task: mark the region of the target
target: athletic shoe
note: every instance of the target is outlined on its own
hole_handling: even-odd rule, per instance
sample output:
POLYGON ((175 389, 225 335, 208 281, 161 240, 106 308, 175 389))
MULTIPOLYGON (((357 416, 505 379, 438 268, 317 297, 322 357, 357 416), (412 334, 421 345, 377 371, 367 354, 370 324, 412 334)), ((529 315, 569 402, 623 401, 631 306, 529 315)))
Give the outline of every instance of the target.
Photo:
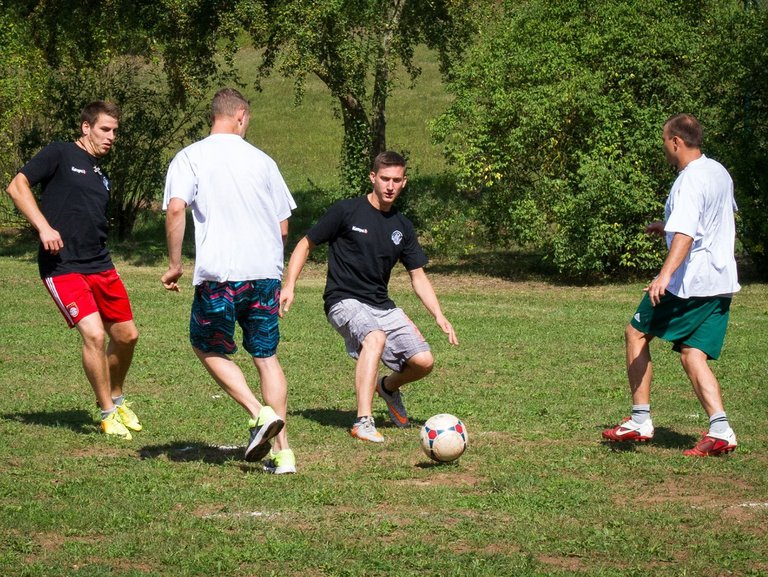
POLYGON ((264 471, 273 474, 291 474, 296 473, 296 462, 294 452, 290 449, 285 449, 275 453, 270 451, 267 459, 264 463, 264 471))
POLYGON ((120 419, 126 428, 135 431, 141 431, 143 427, 140 423, 134 411, 130 409, 130 404, 124 400, 122 404, 117 406, 117 412, 120 419))
POLYGON ((378 443, 385 441, 383 437, 376 429, 374 420, 372 416, 367 416, 360 419, 353 424, 350 434, 357 439, 378 443))
POLYGON ((285 423, 274 411, 271 407, 264 405, 257 418, 249 420, 249 426, 251 430, 249 443, 245 451, 245 460, 251 462, 259 461, 265 457, 269 452, 271 447, 269 440, 278 434, 282 429, 285 423))
POLYGON ((117 411, 114 411, 101 421, 101 429, 106 434, 122 438, 126 440, 131 440, 132 436, 130 432, 121 421, 117 411))
POLYGON ((377 384, 377 392, 385 402, 392 422, 398 427, 405 428, 410 426, 406 409, 403 403, 402 396, 399 390, 390 393, 386 391, 383 385, 385 377, 381 377, 377 384))
POLYGON ((734 451, 738 445, 734 431, 729 427, 724 433, 716 433, 708 432, 703 435, 703 437, 693 448, 683 451, 684 456, 696 456, 700 457, 709 456, 716 456, 734 451))
POLYGON ((618 442, 625 441, 633 441, 644 442, 652 439, 654 435, 654 428, 651 418, 641 424, 638 424, 627 417, 618 425, 612 428, 603 431, 601 436, 605 439, 618 442))

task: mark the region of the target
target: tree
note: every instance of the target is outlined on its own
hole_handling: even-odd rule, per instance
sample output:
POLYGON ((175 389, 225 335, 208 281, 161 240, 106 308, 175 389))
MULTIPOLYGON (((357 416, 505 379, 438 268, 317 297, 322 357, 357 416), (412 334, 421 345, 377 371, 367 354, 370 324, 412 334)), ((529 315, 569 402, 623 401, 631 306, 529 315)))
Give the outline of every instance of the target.
POLYGON ((205 120, 201 112, 211 83, 231 76, 227 59, 235 49, 231 10, 217 10, 218 3, 204 0, 181 2, 174 0, 28 0, 2 12, 15 28, 24 31, 25 54, 29 54, 30 70, 43 70, 36 75, 37 100, 18 112, 25 133, 13 135, 15 156, 26 159, 52 139, 70 140, 77 135, 79 112, 88 101, 98 98, 116 101, 123 112, 118 147, 107 159, 107 169, 111 178, 110 218, 114 232, 121 241, 129 236, 140 212, 149 208, 160 193, 170 151, 199 136, 205 120))
MULTIPOLYGON (((47 75, 48 70, 41 62, 41 56, 31 42, 31 30, 25 21, 20 18, 16 5, 0 1, 0 147, 4 152, 0 157, 0 181, 8 183, 22 164, 16 145, 29 128, 28 120, 33 112, 39 109, 43 101, 43 94, 41 87, 47 75)), ((3 219, 7 222, 12 218, 4 211, 3 219)))
POLYGON ((402 65, 412 80, 420 73, 413 61, 413 49, 419 42, 439 51, 444 72, 448 74, 453 58, 460 53, 470 36, 473 24, 472 13, 464 3, 447 0, 291 0, 260 3, 256 9, 254 3, 246 0, 242 4, 250 8, 248 28, 256 46, 265 48, 263 63, 260 68, 261 78, 275 70, 295 81, 297 100, 301 99, 307 75, 314 74, 325 84, 338 104, 344 128, 342 159, 343 182, 354 191, 363 185, 374 155, 386 149, 386 103, 392 88, 398 63, 402 65))
MULTIPOLYGON (((705 47, 713 37, 726 38, 724 24, 743 8, 738 1, 649 0, 641 3, 625 0, 563 0, 559 2, 509 0, 500 2, 449 87, 456 96, 455 104, 433 126, 464 186, 475 191, 487 224, 499 241, 534 246, 545 253, 564 275, 592 279, 649 272, 658 266, 665 247, 644 234, 645 223, 662 217, 662 204, 674 174, 666 165, 660 147, 661 123, 672 114, 683 111, 695 112, 706 125, 716 120, 716 107, 706 97, 713 76, 702 73, 719 63, 705 47)), ((742 49, 740 38, 727 37, 742 49)))
POLYGON ((708 89, 703 93, 708 106, 713 110, 713 128, 709 131, 716 155, 725 162, 734 178, 737 201, 739 206, 738 235, 758 274, 768 277, 768 163, 768 76, 765 72, 768 68, 768 2, 745 2, 747 9, 735 11, 727 20, 720 23, 720 33, 710 36, 706 54, 718 54, 717 61, 705 60, 702 64, 701 76, 705 78, 708 89))

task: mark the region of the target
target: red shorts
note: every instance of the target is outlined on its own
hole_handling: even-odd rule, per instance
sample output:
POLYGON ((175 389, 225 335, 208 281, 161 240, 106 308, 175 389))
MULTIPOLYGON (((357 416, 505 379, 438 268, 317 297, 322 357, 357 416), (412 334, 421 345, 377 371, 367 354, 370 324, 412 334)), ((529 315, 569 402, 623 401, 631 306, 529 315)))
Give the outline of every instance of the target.
POLYGON ((126 290, 116 270, 112 269, 103 272, 86 274, 72 273, 42 279, 46 287, 70 328, 74 327, 80 320, 94 313, 98 312, 104 322, 111 323, 127 322, 133 319, 130 303, 126 290))

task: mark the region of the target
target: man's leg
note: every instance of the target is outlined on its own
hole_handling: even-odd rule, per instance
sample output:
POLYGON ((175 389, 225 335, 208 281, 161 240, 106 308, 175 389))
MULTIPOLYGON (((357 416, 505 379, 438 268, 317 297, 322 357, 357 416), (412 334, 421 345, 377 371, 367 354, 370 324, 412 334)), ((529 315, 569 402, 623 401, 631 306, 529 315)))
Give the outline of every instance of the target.
POLYGON ((76 326, 82 338, 82 363, 87 378, 96 396, 97 401, 102 411, 111 411, 114 407, 111 394, 110 375, 109 365, 105 352, 106 332, 99 313, 93 313, 81 319, 76 326))
POLYGON ((716 413, 724 411, 719 383, 708 364, 706 355, 703 351, 684 345, 681 349, 681 361, 685 371, 691 382, 699 401, 709 417, 716 413))
POLYGON ((106 351, 106 355, 109 369, 111 392, 112 399, 122 396, 124 380, 132 362, 134 352, 138 339, 138 331, 133 320, 124 322, 108 324, 106 328, 110 338, 106 351))
MULTIPOLYGON (((273 356, 266 358, 252 358, 259 373, 262 396, 265 404, 269 405, 282 420, 287 422, 287 381, 277 356, 273 356)), ((286 426, 279 433, 275 438, 274 451, 277 452, 289 448, 287 437, 286 426)))
POLYGON ((701 350, 688 346, 682 346, 681 351, 681 362, 692 384, 699 401, 709 417, 709 430, 694 447, 683 452, 687 456, 715 456, 731 452, 737 448, 737 442, 735 434, 731 428, 724 410, 719 383, 709 367, 706 354, 701 350))
POLYGON ((611 441, 646 441, 652 439, 654 432, 653 424, 650 415, 650 391, 653 372, 649 344, 654 337, 637 330, 630 322, 625 329, 626 367, 629 385, 632 398, 632 416, 619 424, 602 432, 602 437, 611 441))
POLYGON ((193 350, 211 376, 224 391, 239 404, 255 419, 258 415, 262 407, 250 388, 240 367, 224 354, 212 352, 205 352, 193 346, 193 350))
POLYGON ((630 323, 625 330, 626 358, 627 373, 633 404, 650 404, 650 392, 653 373, 649 344, 654 337, 643 333, 634 328, 630 323))
POLYGON ((404 385, 422 379, 432 372, 434 364, 434 357, 430 351, 423 351, 409 358, 401 372, 393 372, 385 378, 386 391, 394 392, 404 385))
POLYGON ((120 437, 127 440, 131 440, 132 436, 118 415, 117 410, 112 399, 110 381, 110 366, 105 351, 106 331, 99 313, 93 313, 80 320, 76 326, 82 337, 83 342, 82 353, 82 361, 85 374, 95 393, 101 412, 101 430, 109 435, 120 437))
POLYGON ((375 330, 368 333, 363 341, 355 369, 355 383, 357 402, 357 417, 372 416, 372 402, 376 387, 376 381, 378 374, 378 367, 386 341, 386 334, 380 330, 375 330))

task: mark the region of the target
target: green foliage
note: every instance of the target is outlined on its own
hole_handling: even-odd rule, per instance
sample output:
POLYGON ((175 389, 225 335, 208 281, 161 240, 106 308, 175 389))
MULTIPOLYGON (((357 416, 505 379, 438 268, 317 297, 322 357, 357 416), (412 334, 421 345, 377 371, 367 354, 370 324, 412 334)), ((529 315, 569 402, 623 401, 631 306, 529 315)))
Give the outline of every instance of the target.
POLYGON ((413 62, 414 47, 423 42, 440 52, 443 70, 447 72, 451 60, 463 47, 472 28, 472 20, 467 17, 468 11, 450 1, 394 0, 381 1, 353 0, 289 0, 263 4, 264 9, 247 13, 253 18, 247 24, 256 47, 266 47, 259 76, 264 77, 274 70, 294 80, 297 100, 302 98, 307 77, 314 74, 328 87, 344 127, 341 164, 343 185, 346 190, 359 192, 367 188, 366 178, 375 155, 386 149, 386 105, 393 88, 398 65, 402 66, 413 80, 420 72, 413 62))
MULTIPOLYGON (((98 98, 114 101, 122 108, 123 114, 118 144, 105 162, 112 183, 110 212, 113 233, 121 240, 129 236, 140 213, 150 209, 162 193, 162 185, 170 154, 202 133, 205 119, 201 108, 207 104, 209 83, 231 77, 226 64, 233 28, 226 20, 227 12, 215 10, 205 1, 180 3, 174 0, 164 2, 39 0, 18 8, 12 18, 25 33, 22 39, 39 69, 35 108, 28 105, 19 113, 25 124, 14 136, 12 150, 24 161, 51 140, 71 140, 79 135, 79 114, 85 103, 98 98), (225 63, 218 63, 215 56, 225 55, 225 63)), ((26 81, 21 74, 17 85, 26 81)))
MULTIPOLYGON (((442 143, 463 187, 476 191, 486 209, 482 211, 487 226, 503 241, 543 248, 563 275, 585 278, 599 278, 647 272, 658 266, 664 250, 642 235, 646 223, 661 218, 663 199, 674 175, 664 164, 660 143, 661 124, 669 115, 681 111, 694 111, 706 125, 714 115, 704 95, 712 78, 703 73, 720 64, 705 47, 713 36, 735 42, 723 24, 737 12, 739 3, 677 1, 619 2, 603 0, 587 3, 576 0, 557 2, 508 0, 499 4, 450 86, 456 97, 454 105, 433 124, 435 136, 442 143)), ((739 35, 737 54, 747 54, 739 35)))
MULTIPOLYGON (((28 129, 29 117, 40 110, 43 102, 42 87, 47 71, 42 62, 41 55, 31 42, 31 26, 20 16, 17 3, 0 0, 0 149, 4 150, 0 158, 0 182, 8 183, 22 164, 16 145, 24 132, 28 129)), ((4 213, 11 209, 1 202, 0 209, 4 213)), ((7 222, 10 216, 3 213, 3 220, 7 222)))
POLYGON ((455 181, 450 177, 445 175, 438 177, 414 176, 408 178, 408 184, 397 202, 399 208, 414 224, 419 234, 420 241, 429 254, 448 258, 465 256, 474 252, 484 241, 486 234, 472 199, 465 196, 457 189, 455 181))
POLYGON ((740 210, 739 221, 739 237, 758 272, 768 276, 768 161, 768 76, 765 72, 768 67, 768 5, 753 2, 753 8, 746 10, 739 10, 718 21, 719 34, 712 34, 706 47, 706 54, 717 54, 717 59, 704 59, 702 75, 709 79, 708 90, 703 93, 713 119, 708 139, 713 145, 713 153, 727 165, 735 181, 736 195, 740 210))

